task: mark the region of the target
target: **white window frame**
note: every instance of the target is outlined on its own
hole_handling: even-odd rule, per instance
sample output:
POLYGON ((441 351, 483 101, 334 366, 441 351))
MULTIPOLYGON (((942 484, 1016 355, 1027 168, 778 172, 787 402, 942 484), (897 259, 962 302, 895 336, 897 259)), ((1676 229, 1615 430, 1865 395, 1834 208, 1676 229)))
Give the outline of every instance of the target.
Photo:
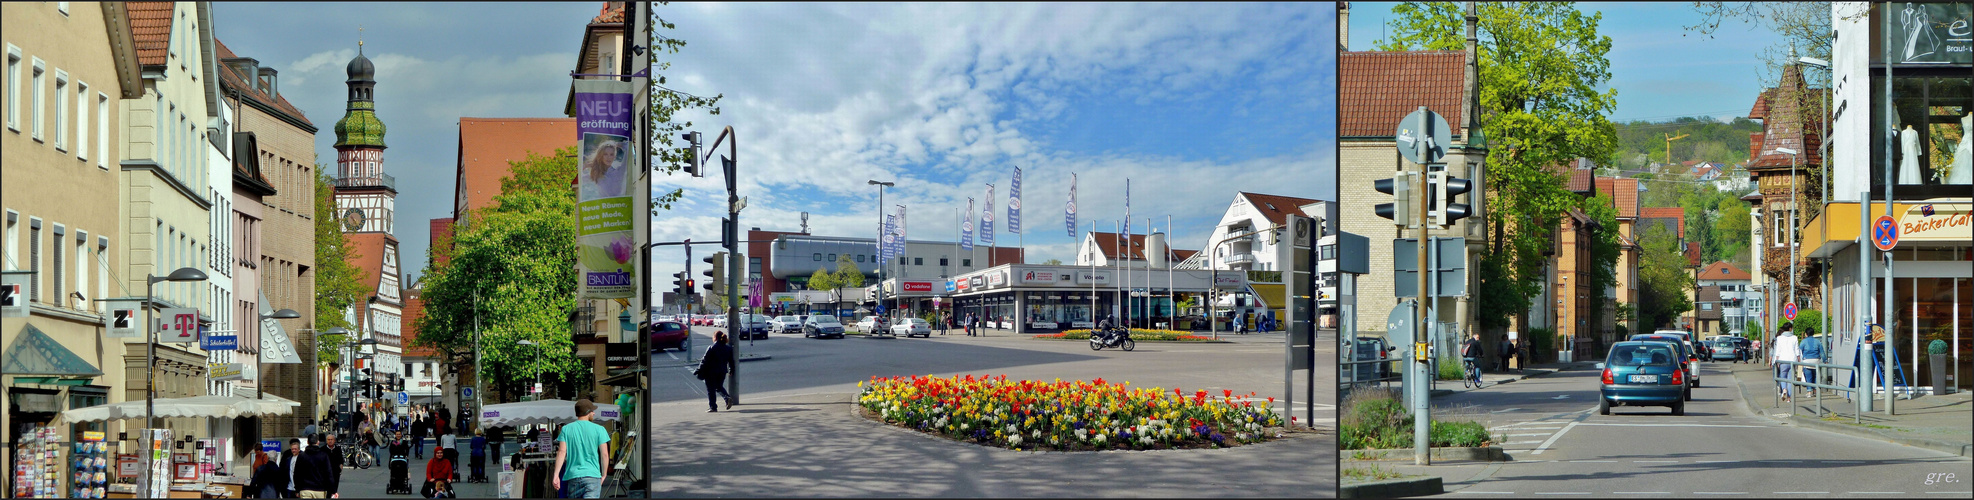
POLYGON ((103 170, 108 170, 107 161, 108 154, 109 116, 110 102, 108 97, 105 93, 97 92, 96 107, 96 165, 103 170))
POLYGON ((75 82, 76 94, 75 131, 75 150, 78 160, 86 163, 90 151, 89 132, 89 87, 87 83, 79 80, 75 82))
POLYGON ((6 95, 7 116, 6 123, 9 130, 19 132, 20 98, 20 83, 21 63, 23 59, 22 51, 19 47, 9 43, 6 47, 7 52, 6 95))
MULTIPOLYGON (((108 277, 110 273, 110 266, 108 262, 108 238, 100 235, 97 238, 97 249, 95 253, 95 259, 99 267, 97 275, 97 294, 99 298, 109 296, 109 284, 108 277)), ((96 312, 103 312, 106 306, 104 302, 99 301, 93 303, 96 312)))
POLYGON ((59 308, 65 308, 69 305, 67 300, 68 285, 68 276, 66 270, 67 262, 64 249, 64 239, 67 235, 67 227, 60 223, 53 223, 52 243, 50 247, 52 251, 50 268, 53 304, 59 308))
POLYGON ((39 227, 43 222, 39 217, 29 217, 29 238, 27 254, 29 263, 25 269, 32 272, 29 285, 28 296, 28 301, 40 301, 40 290, 42 278, 39 268, 41 231, 39 227))
POLYGON ((40 58, 32 58, 31 74, 33 119, 33 125, 31 133, 31 137, 38 142, 44 141, 44 127, 45 93, 43 89, 44 85, 45 64, 40 58))
POLYGON ((11 209, 6 209, 4 223, 5 227, 4 242, 5 246, 0 252, 4 257, 3 269, 11 271, 20 269, 18 256, 19 248, 19 225, 20 213, 11 209))
POLYGON ((69 6, 70 2, 57 2, 57 9, 59 13, 66 17, 70 14, 69 10, 69 6))
MULTIPOLYGON (((89 278, 89 265, 93 259, 89 258, 91 254, 88 250, 88 232, 77 228, 75 232, 76 237, 74 245, 74 292, 81 293, 88 289, 90 283, 89 278)), ((84 294, 85 301, 77 308, 85 310, 90 309, 91 300, 97 299, 101 297, 84 294)))
POLYGON ((54 103, 55 115, 54 148, 61 152, 68 152, 69 121, 68 100, 70 77, 64 69, 55 69, 54 103))

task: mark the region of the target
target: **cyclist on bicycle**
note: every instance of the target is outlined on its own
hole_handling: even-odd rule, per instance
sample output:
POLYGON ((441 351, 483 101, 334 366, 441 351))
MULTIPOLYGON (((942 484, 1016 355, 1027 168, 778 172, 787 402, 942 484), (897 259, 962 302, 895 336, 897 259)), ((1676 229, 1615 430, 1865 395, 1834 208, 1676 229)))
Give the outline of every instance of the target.
POLYGON ((1473 332, 1467 340, 1463 343, 1462 352, 1462 356, 1466 365, 1467 378, 1477 383, 1479 380, 1479 367, 1478 362, 1484 355, 1478 332, 1473 332))

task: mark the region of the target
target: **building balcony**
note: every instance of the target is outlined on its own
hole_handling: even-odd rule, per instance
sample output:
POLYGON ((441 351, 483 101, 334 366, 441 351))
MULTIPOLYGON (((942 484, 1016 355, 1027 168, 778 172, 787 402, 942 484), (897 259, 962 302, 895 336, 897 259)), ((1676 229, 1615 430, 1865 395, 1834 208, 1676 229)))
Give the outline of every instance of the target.
POLYGON ((394 177, 389 174, 380 174, 377 176, 353 177, 344 177, 335 179, 335 185, 338 187, 384 187, 396 191, 394 177))
POLYGON ((1229 266, 1247 265, 1251 265, 1255 263, 1256 259, 1252 253, 1236 253, 1224 259, 1224 263, 1229 266))

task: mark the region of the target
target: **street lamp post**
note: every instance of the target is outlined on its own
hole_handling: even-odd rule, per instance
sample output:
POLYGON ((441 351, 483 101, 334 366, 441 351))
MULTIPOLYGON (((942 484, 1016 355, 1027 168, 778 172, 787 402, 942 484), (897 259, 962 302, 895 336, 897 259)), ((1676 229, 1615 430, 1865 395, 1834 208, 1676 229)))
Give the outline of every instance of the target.
POLYGON ((1774 151, 1790 155, 1792 159, 1790 180, 1791 184, 1791 195, 1789 200, 1788 217, 1789 239, 1788 243, 1790 251, 1790 286, 1788 292, 1788 304, 1795 304, 1796 300, 1797 279, 1797 243, 1796 228, 1799 224, 1800 208, 1796 188, 1796 174, 1800 156, 1799 150, 1783 147, 1778 147, 1774 151))
MULTIPOLYGON (((894 186, 896 182, 883 182, 869 179, 866 184, 878 186, 879 202, 877 213, 878 226, 877 237, 874 241, 878 247, 880 255, 882 252, 883 238, 885 234, 884 217, 884 188, 894 186)), ((882 262, 878 267, 879 274, 878 281, 878 294, 877 301, 880 306, 883 302, 885 271, 891 262, 882 262)), ((894 302, 894 310, 896 306, 894 302)))
MULTIPOLYGON (((155 388, 156 331, 159 327, 153 326, 147 334, 146 414, 147 422, 150 428, 158 428, 159 423, 154 410, 155 388)), ((162 277, 147 274, 146 285, 146 306, 154 312, 154 317, 160 308, 156 307, 153 288, 155 283, 163 281, 180 282, 208 280, 208 276, 197 268, 185 267, 171 272, 168 276, 162 277)), ((161 317, 157 324, 162 325, 161 317)))

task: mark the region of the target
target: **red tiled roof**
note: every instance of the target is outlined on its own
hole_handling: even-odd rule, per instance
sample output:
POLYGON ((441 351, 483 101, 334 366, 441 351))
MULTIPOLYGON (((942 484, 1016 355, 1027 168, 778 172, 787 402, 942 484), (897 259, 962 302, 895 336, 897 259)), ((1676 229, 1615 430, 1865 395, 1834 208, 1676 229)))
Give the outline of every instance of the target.
POLYGON ((140 65, 145 66, 165 65, 167 60, 172 19, 175 9, 174 2, 125 2, 140 65))
POLYGON ((1679 235, 1684 235, 1684 209, 1679 207, 1645 207, 1640 210, 1639 218, 1644 219, 1671 219, 1677 221, 1676 229, 1679 235))
POLYGON ((542 155, 550 155, 560 148, 575 146, 578 142, 575 118, 479 118, 461 117, 459 122, 458 166, 456 192, 466 196, 465 207, 471 209, 491 206, 493 197, 500 193, 500 180, 510 175, 510 162, 525 160, 530 152, 542 155))
POLYGON ((599 15, 592 19, 592 23, 624 23, 626 11, 624 2, 605 2, 600 11, 599 15))
POLYGON ((1400 120, 1420 106, 1425 106, 1444 117, 1457 133, 1464 122, 1462 118, 1466 55, 1459 51, 1366 51, 1339 53, 1339 136, 1356 137, 1388 137, 1393 135, 1400 120))
POLYGON ((438 349, 430 347, 416 347, 412 345, 418 336, 417 322, 425 316, 425 305, 417 289, 405 289, 406 298, 403 310, 401 324, 403 347, 402 358, 438 358, 438 349))
POLYGON ((1784 67, 1778 86, 1765 90, 1758 98, 1749 118, 1763 120, 1763 131, 1751 134, 1749 170, 1789 168, 1793 165, 1820 165, 1821 123, 1822 105, 1802 79, 1798 65, 1791 64, 1784 67), (1774 151, 1778 148, 1789 148, 1800 152, 1800 158, 1774 151))
POLYGON ((1700 280, 1751 280, 1751 274, 1747 271, 1741 269, 1728 262, 1722 261, 1707 265, 1700 275, 1700 280))
POLYGON ((1595 182, 1597 193, 1608 193, 1612 200, 1617 213, 1617 218, 1639 218, 1637 180, 1630 178, 1596 178, 1595 182))
POLYGON ((1687 242, 1685 253, 1688 261, 1688 265, 1692 267, 1699 267, 1701 263, 1701 250, 1699 244, 1695 242, 1687 242))
POLYGON ((381 280, 382 258, 387 243, 396 239, 387 233, 369 232, 361 233, 345 233, 351 252, 354 256, 348 262, 364 274, 360 279, 364 290, 377 290, 381 280))
MULTIPOLYGON (((1090 235, 1094 238, 1099 251, 1107 258, 1112 259, 1118 258, 1118 244, 1121 240, 1116 232, 1091 232, 1090 235)), ((1129 240, 1129 254, 1127 258, 1134 260, 1146 260, 1145 253, 1146 235, 1138 234, 1131 234, 1129 240)), ((1196 250, 1188 250, 1170 249, 1173 256, 1170 263, 1175 265, 1199 251, 1196 250)))
MULTIPOLYGON (((238 90, 241 96, 280 110, 294 119, 313 127, 313 122, 309 122, 302 111, 295 107, 283 97, 270 96, 266 93, 259 90, 251 82, 257 81, 257 75, 239 75, 231 66, 221 63, 217 68, 221 78, 221 82, 229 90, 238 90)), ((222 61, 239 57, 223 43, 216 39, 214 44, 218 58, 222 61)))
POLYGON ((1263 214, 1271 223, 1280 224, 1284 223, 1286 215, 1292 213, 1307 216, 1314 216, 1301 210, 1302 206, 1319 202, 1320 200, 1275 195, 1241 192, 1242 196, 1246 197, 1250 205, 1263 214))

